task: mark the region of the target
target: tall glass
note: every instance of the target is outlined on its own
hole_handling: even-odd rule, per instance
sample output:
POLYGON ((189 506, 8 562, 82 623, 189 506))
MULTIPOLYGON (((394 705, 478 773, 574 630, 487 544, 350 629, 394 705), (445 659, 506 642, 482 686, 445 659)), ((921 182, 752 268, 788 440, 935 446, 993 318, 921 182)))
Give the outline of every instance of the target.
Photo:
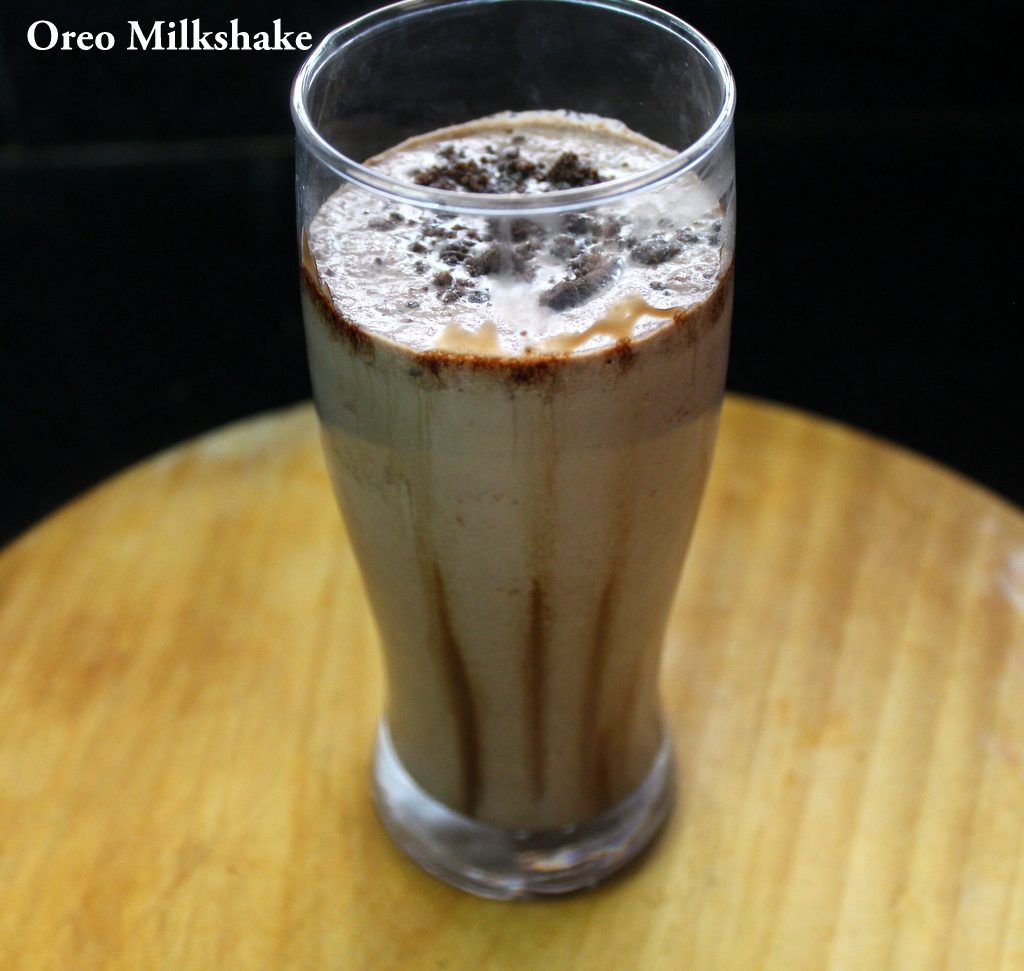
POLYGON ((399 846, 428 871, 469 892, 502 898, 568 891, 594 883, 629 861, 652 839, 667 815, 673 795, 672 755, 656 684, 663 636, 711 459, 723 389, 731 308, 734 227, 733 78, 720 53, 687 23, 636 0, 410 0, 372 13, 329 34, 301 69, 293 90, 302 296, 310 367, 327 462, 379 631, 389 689, 373 762, 374 799, 382 821, 399 846), (508 177, 474 193, 428 174, 414 179, 385 169, 381 153, 413 136, 500 113, 558 111, 569 127, 615 118, 651 147, 653 161, 606 181, 547 171, 547 192, 519 191, 518 140, 500 152, 508 177), (573 259, 563 279, 522 269, 531 258, 548 266, 560 254, 573 259), (512 347, 498 333, 533 334, 539 320, 548 330, 529 346, 512 347), (443 259, 451 272, 408 261, 406 249, 443 259), (404 273, 420 295, 395 299, 404 273), (573 328, 559 323, 573 313, 592 316, 573 328))

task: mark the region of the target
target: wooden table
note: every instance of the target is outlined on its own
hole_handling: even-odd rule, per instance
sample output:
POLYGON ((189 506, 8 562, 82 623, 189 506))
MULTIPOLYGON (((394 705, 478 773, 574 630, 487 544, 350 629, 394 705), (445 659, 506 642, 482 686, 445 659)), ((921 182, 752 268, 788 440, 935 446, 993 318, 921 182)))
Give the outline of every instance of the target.
POLYGON ((965 969, 1024 969, 1024 518, 1017 510, 946 470, 848 429, 771 405, 733 398, 727 408, 713 477, 670 632, 663 678, 681 764, 680 803, 664 837, 641 864, 595 892, 549 902, 508 904, 474 899, 424 876, 389 843, 369 807, 368 760, 382 688, 371 622, 322 464, 309 406, 241 422, 158 456, 99 487, 42 523, 0 555, 0 967, 14 969, 565 969, 965 969))

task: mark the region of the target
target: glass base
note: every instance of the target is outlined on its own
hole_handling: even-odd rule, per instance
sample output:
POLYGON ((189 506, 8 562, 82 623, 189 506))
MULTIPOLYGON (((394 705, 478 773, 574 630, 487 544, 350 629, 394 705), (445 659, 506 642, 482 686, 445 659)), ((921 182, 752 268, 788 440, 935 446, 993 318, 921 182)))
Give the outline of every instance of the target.
POLYGON ((405 769, 394 750, 385 719, 380 720, 373 767, 374 802, 384 826, 401 849, 426 871, 457 888, 487 898, 512 899, 570 892, 594 885, 634 859, 658 833, 671 808, 674 792, 672 749, 666 737, 644 782, 624 800, 598 817, 579 825, 534 832, 504 829, 459 814, 424 792, 405 769))

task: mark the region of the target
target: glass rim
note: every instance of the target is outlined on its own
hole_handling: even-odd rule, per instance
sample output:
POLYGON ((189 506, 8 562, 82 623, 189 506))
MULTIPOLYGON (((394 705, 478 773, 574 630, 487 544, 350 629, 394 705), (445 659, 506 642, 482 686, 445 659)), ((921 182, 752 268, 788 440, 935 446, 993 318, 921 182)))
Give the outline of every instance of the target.
POLYGON ((291 112, 298 140, 335 174, 392 201, 456 214, 492 216, 515 213, 553 214, 617 202, 640 191, 653 189, 699 166, 720 144, 731 130, 735 110, 736 94, 734 77, 722 53, 703 34, 681 19, 642 0, 403 0, 370 12, 335 29, 325 36, 300 67, 291 90, 291 112), (635 17, 686 40, 711 66, 724 86, 722 103, 712 122, 696 140, 667 160, 637 174, 590 186, 530 195, 511 193, 467 193, 418 185, 385 174, 343 154, 323 137, 310 116, 307 103, 314 80, 333 55, 352 39, 408 15, 422 14, 430 10, 530 2, 597 8, 635 17))

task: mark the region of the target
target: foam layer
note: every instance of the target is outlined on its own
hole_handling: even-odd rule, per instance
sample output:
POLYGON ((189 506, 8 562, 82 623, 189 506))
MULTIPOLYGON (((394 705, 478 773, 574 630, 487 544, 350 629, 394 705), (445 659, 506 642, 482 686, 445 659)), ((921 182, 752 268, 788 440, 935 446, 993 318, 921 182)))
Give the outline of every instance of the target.
MULTIPOLYGON (((307 244, 322 291, 341 315, 369 333, 419 351, 446 350, 458 353, 515 357, 595 350, 650 333, 679 311, 692 308, 711 293, 723 271, 722 211, 716 198, 691 174, 660 190, 588 212, 563 215, 495 219, 425 211, 383 199, 356 187, 344 186, 326 200, 309 227, 307 244)), ((506 113, 410 139, 369 160, 367 164, 402 180, 462 191, 538 193, 630 176, 671 158, 672 151, 610 120, 558 112, 506 113)))

